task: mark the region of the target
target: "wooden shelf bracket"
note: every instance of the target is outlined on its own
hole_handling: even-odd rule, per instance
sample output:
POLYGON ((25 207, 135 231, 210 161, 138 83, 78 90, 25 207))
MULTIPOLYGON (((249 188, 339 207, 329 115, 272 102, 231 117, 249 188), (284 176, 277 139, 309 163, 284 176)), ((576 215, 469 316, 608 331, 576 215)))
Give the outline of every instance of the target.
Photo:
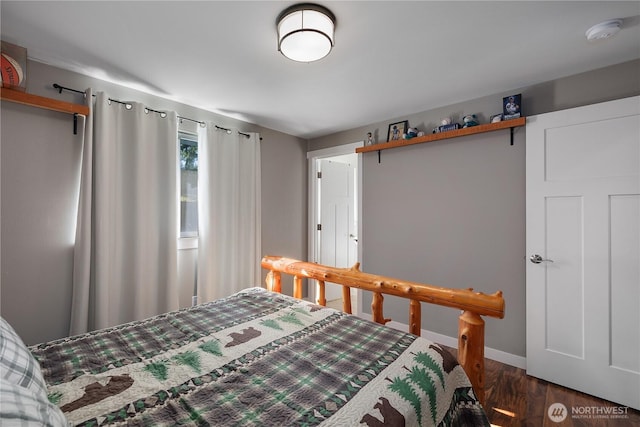
POLYGON ((74 121, 73 125, 74 135, 77 134, 77 119, 78 115, 88 116, 90 112, 89 106, 70 103, 15 90, 4 87, 0 89, 0 99, 4 101, 8 101, 16 103, 60 112, 74 115, 74 121))

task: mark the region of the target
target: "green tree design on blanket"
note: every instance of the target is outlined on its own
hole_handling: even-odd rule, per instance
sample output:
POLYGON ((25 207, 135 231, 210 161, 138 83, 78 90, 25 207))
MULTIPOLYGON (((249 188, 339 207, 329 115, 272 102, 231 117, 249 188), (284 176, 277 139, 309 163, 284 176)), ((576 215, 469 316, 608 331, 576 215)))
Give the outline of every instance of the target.
MULTIPOLYGON (((265 326, 274 329, 282 331, 283 329, 277 321, 278 320, 285 323, 294 324, 300 326, 305 326, 304 322, 294 313, 292 312, 278 317, 275 319, 266 319, 261 321, 260 323, 265 326)), ((295 311, 308 316, 310 315, 306 312, 301 310, 295 310, 295 311)))
POLYGON ((415 355, 414 360, 418 365, 414 366, 410 369, 405 366, 404 368, 409 372, 403 377, 396 377, 391 380, 390 389, 398 394, 412 406, 416 413, 418 424, 422 425, 422 415, 421 394, 425 395, 429 398, 431 417, 435 425, 437 414, 436 393, 436 383, 429 372, 433 372, 439 380, 440 388, 444 390, 444 373, 435 359, 429 353, 420 352, 415 355))

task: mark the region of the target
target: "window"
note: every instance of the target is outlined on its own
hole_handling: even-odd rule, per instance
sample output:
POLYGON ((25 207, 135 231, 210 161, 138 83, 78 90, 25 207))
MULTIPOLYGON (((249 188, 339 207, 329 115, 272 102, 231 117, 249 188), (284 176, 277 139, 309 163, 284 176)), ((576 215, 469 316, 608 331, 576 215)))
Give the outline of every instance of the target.
POLYGON ((195 237, 198 233, 198 210, 197 206, 198 194, 198 139, 196 135, 180 132, 178 137, 180 146, 180 184, 181 188, 180 197, 180 237, 195 237))

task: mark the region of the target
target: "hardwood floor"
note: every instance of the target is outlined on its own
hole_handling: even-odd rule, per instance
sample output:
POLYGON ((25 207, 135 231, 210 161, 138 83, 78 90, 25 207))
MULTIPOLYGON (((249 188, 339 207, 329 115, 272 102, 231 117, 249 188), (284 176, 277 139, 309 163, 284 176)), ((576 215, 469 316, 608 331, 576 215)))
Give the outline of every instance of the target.
POLYGON ((485 390, 486 396, 485 409, 492 425, 504 427, 517 426, 537 427, 572 426, 579 427, 640 426, 640 412, 614 403, 528 376, 524 370, 490 360, 485 359, 485 390), (567 416, 562 422, 554 422, 548 415, 549 407, 556 403, 560 403, 566 407, 567 416))

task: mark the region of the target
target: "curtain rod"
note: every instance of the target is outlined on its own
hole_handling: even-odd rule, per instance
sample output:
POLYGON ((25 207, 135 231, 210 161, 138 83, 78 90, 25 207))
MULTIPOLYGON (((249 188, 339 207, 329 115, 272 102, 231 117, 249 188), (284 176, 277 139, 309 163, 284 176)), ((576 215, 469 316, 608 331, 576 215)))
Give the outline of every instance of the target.
MULTIPOLYGON (((220 130, 222 130, 228 133, 229 134, 232 132, 231 129, 226 128, 216 125, 215 126, 216 128, 220 130)), ((238 133, 239 134, 244 136, 248 138, 250 138, 250 135, 246 133, 240 132, 242 131, 237 131, 238 133)))
MULTIPOLYGON (((53 87, 58 90, 60 94, 64 90, 81 94, 86 98, 86 92, 62 86, 54 82, 53 87)), ((198 120, 180 116, 176 117, 181 120, 185 120, 197 123, 201 126, 205 127, 207 123, 198 120)), ((166 117, 166 112, 157 110, 145 106, 145 110, 157 113, 161 115, 162 118, 166 117)), ((129 109, 131 108, 131 104, 113 98, 109 98, 109 101, 118 103, 124 105, 129 109)), ((231 133, 231 129, 226 128, 215 125, 217 129, 226 131, 227 133, 231 133)), ((238 131, 238 134, 242 135, 248 138, 250 138, 249 134, 238 131)))
MULTIPOLYGON (((76 93, 81 94, 86 98, 86 92, 67 87, 54 83, 53 86, 60 94, 64 90, 76 93)), ((177 118, 181 120, 186 120, 194 122, 199 124, 203 127, 206 127, 206 122, 180 116, 178 114, 177 118)), ((129 103, 112 98, 108 98, 109 101, 118 103, 127 106, 127 110, 131 108, 129 103)), ((166 112, 153 109, 145 106, 146 110, 160 114, 163 119, 166 115, 166 112)))

